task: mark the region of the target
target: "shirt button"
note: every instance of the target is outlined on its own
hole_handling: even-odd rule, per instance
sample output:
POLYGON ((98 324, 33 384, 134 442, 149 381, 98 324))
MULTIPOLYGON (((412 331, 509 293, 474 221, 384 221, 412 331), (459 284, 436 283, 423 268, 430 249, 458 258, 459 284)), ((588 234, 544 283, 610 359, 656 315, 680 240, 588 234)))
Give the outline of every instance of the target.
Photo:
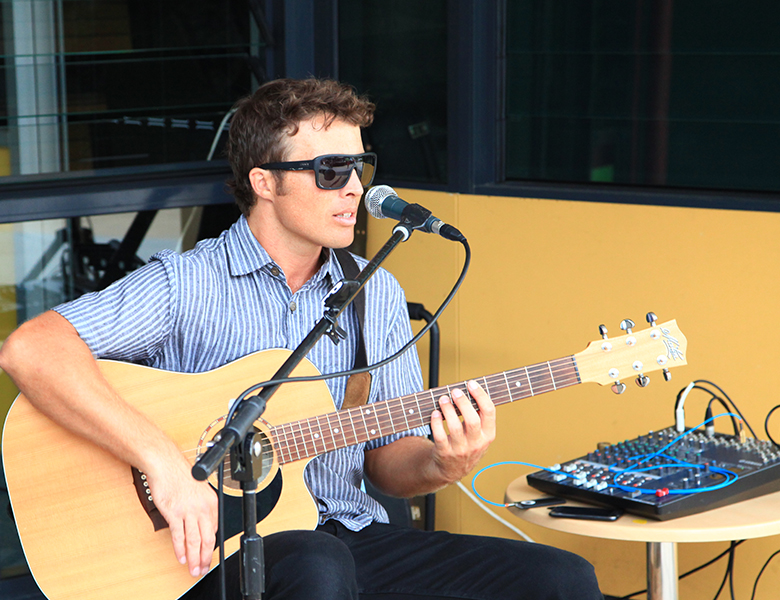
POLYGON ((280 271, 278 267, 274 266, 271 269, 271 274, 276 277, 277 277, 280 275, 280 271))
POLYGON ((289 308, 291 312, 295 312, 297 308, 297 305, 295 301, 291 301, 289 305, 289 308))

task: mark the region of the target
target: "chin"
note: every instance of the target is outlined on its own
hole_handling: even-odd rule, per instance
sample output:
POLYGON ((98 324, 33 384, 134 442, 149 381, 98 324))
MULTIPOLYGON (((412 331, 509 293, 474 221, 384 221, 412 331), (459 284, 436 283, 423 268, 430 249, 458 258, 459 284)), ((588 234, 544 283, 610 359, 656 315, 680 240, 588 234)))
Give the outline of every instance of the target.
POLYGON ((335 249, 341 248, 345 248, 349 246, 353 243, 354 239, 354 233, 346 237, 339 236, 341 237, 331 239, 330 243, 324 245, 327 247, 335 249))

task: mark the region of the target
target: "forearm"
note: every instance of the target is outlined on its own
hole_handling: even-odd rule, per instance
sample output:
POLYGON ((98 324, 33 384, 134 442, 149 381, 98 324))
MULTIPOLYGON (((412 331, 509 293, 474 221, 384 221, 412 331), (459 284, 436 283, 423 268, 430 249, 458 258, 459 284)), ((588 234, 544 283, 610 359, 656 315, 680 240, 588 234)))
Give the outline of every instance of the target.
POLYGON ((215 495, 207 483, 195 481, 190 474, 190 463, 172 440, 160 429, 130 404, 126 403, 104 378, 89 349, 66 319, 50 311, 25 324, 12 334, 0 350, 0 367, 8 373, 31 404, 58 424, 109 451, 116 457, 146 473, 156 506, 168 523, 175 555, 182 564, 188 563, 191 575, 198 576, 207 571, 211 561, 216 531, 217 504, 215 495))
POLYGON ((162 468, 161 463, 184 465, 184 459, 167 436, 138 411, 123 401, 103 377, 91 353, 69 322, 58 314, 50 311, 24 324, 12 334, 0 350, 0 366, 13 380, 30 403, 60 425, 105 448, 121 459, 147 472, 162 468))
POLYGON ((408 436, 382 447, 367 452, 365 464, 366 474, 375 486, 388 495, 398 497, 410 497, 432 493, 454 482, 447 479, 437 466, 434 456, 434 444, 427 438, 416 436, 408 436))
POLYGON ((486 393, 475 381, 469 381, 468 390, 478 404, 479 412, 473 407, 469 398, 458 388, 453 389, 451 398, 443 395, 439 400, 440 409, 434 410, 431 415, 431 429, 433 442, 425 438, 410 436, 367 452, 365 465, 367 474, 373 483, 387 494, 405 497, 433 492, 466 476, 477 464, 495 438, 495 407, 486 393))

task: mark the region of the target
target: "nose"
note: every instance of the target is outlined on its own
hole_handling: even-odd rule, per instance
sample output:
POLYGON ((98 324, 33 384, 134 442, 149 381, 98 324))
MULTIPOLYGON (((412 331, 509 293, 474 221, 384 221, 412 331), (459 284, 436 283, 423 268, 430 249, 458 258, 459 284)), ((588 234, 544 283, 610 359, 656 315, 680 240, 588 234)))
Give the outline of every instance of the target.
POLYGON ((363 195, 363 188, 362 183, 356 169, 352 169, 349 179, 347 183, 343 189, 344 189, 346 193, 355 194, 359 196, 363 195))

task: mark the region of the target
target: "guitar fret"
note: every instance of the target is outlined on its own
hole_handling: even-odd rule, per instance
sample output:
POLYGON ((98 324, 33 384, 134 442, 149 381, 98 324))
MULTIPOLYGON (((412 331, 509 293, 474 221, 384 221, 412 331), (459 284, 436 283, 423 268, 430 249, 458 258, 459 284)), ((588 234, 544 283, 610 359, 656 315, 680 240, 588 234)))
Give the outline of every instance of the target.
POLYGON ((553 390, 557 390, 557 387, 556 387, 554 375, 552 371, 551 365, 549 361, 546 362, 550 374, 551 380, 551 382, 553 386, 553 390))
POLYGON ((534 391, 534 387, 531 381, 529 372, 527 367, 524 367, 523 370, 527 379, 529 388, 532 397, 533 396, 535 395, 534 391))
POLYGON ((337 429, 335 432, 330 419, 331 413, 325 415, 327 423, 327 429, 330 434, 331 441, 333 445, 332 449, 338 448, 335 436, 337 429))
POLYGON ((415 417, 420 423, 416 426, 421 426, 425 424, 425 419, 422 410, 420 406, 419 394, 416 393, 413 395, 416 406, 416 410, 410 407, 410 414, 415 415, 415 417))
POLYGON ((390 407, 389 403, 385 402, 386 403, 380 403, 384 407, 387 414, 387 420, 388 418, 390 428, 392 433, 396 433, 396 427, 392 415, 390 411, 390 407))
MULTIPOLYGON (((300 438, 303 444, 303 448, 305 452, 307 459, 311 455, 309 451, 309 444, 303 430, 303 422, 299 420, 298 424, 298 428, 300 432, 300 438)), ((297 447, 297 442, 296 445, 297 447)))
POLYGON ((361 442, 367 442, 370 438, 369 433, 368 426, 365 419, 365 415, 363 413, 363 409, 362 407, 358 409, 363 425, 363 434, 361 442))
POLYGON ((341 433, 344 443, 342 447, 346 447, 350 445, 349 444, 344 431, 344 425, 341 413, 337 413, 337 416, 339 429, 336 430, 336 433, 341 433))
POLYGON ((409 425, 409 422, 406 415, 406 410, 404 405, 403 402, 398 402, 396 405, 400 410, 402 417, 403 415, 405 426, 405 430, 409 430, 413 428, 409 425))
POLYGON ((306 422, 309 430, 309 434, 314 448, 314 454, 319 455, 320 453, 317 447, 317 442, 319 435, 313 431, 311 424, 312 419, 307 419, 306 422))
POLYGON ((507 373, 505 371, 503 374, 504 381, 506 385, 508 396, 509 394, 509 401, 513 403, 514 399, 512 395, 511 388, 507 377, 507 373))
POLYGON ((351 434, 352 440, 348 445, 353 445, 358 443, 357 433, 354 422, 352 418, 351 410, 345 411, 350 421, 350 427, 349 429, 351 434))
POLYGON ((297 443, 297 439, 293 433, 293 424, 291 424, 290 427, 290 432, 291 438, 293 442, 293 446, 295 449, 297 455, 297 459, 301 459, 300 451, 297 443))
POLYGON ((316 420, 319 435, 319 439, 321 440, 323 447, 323 452, 327 452, 329 450, 327 444, 327 440, 322 428, 322 424, 320 419, 321 417, 317 415, 316 420))
POLYGON ((293 459, 290 447, 290 442, 288 434, 287 436, 286 428, 289 426, 286 424, 281 426, 281 430, 282 436, 279 437, 284 441, 283 446, 285 453, 286 451, 287 462, 291 462, 293 459))
POLYGON ((430 396, 431 407, 430 411, 426 411, 424 407, 421 407, 418 400, 418 410, 420 414, 424 419, 426 424, 430 424, 430 418, 432 411, 438 407, 435 396, 436 395, 432 389, 427 392, 430 396))

